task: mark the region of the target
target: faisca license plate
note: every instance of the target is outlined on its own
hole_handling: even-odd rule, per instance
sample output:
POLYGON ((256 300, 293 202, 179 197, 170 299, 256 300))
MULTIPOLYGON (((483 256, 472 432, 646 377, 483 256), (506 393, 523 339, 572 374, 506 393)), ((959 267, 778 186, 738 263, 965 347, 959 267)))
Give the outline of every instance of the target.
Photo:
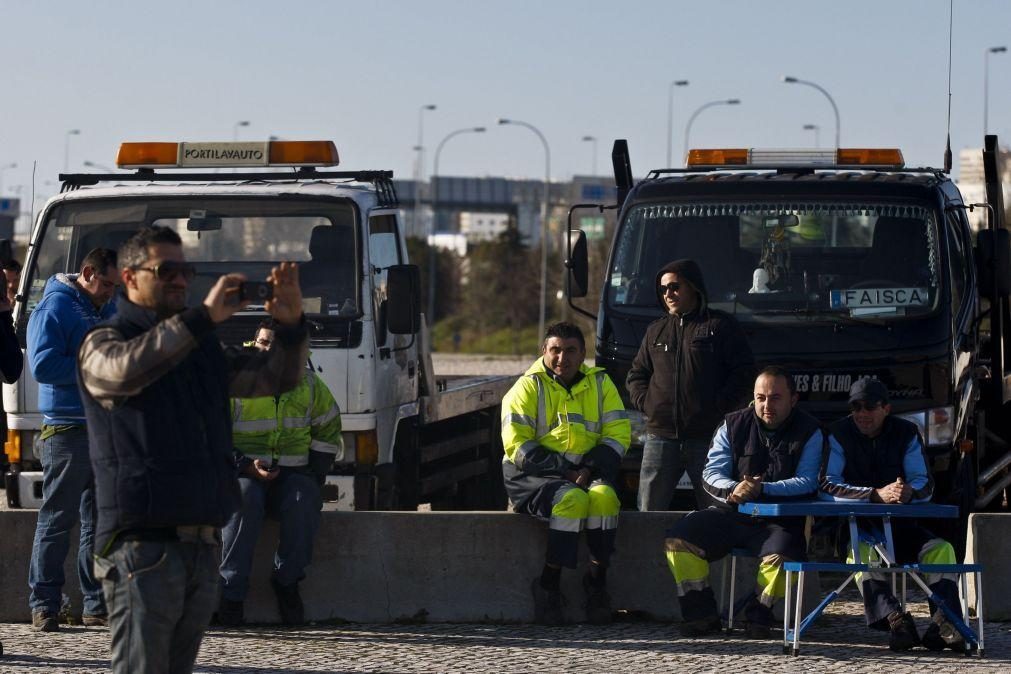
POLYGON ((860 289, 843 289, 830 291, 830 305, 832 309, 855 308, 925 306, 929 304, 929 292, 927 288, 864 288, 860 289))

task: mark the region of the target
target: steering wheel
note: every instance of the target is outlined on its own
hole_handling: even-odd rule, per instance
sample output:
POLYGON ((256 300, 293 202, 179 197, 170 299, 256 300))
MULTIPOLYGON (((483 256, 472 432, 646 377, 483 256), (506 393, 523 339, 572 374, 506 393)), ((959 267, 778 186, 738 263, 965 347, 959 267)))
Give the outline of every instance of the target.
POLYGON ((879 288, 883 287, 888 288, 904 287, 908 284, 886 279, 871 279, 856 283, 850 286, 850 289, 873 288, 879 288))

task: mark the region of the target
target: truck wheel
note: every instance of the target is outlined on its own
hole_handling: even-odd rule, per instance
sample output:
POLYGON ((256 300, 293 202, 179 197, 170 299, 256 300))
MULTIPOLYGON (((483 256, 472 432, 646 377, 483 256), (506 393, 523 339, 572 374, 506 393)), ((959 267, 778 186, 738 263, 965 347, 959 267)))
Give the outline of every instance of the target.
POLYGON ((392 490, 388 506, 382 509, 416 511, 419 501, 420 473, 420 458, 418 434, 415 421, 411 420, 404 420, 399 425, 395 442, 392 482, 392 490))

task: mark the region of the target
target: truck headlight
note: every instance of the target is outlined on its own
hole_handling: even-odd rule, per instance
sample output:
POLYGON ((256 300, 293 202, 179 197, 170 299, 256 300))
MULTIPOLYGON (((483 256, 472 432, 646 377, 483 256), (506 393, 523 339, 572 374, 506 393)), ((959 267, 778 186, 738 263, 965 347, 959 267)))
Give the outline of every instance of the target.
POLYGON ((925 445, 929 447, 937 447, 947 445, 953 441, 955 420, 953 406, 943 406, 915 412, 904 413, 897 416, 916 424, 923 438, 925 445))

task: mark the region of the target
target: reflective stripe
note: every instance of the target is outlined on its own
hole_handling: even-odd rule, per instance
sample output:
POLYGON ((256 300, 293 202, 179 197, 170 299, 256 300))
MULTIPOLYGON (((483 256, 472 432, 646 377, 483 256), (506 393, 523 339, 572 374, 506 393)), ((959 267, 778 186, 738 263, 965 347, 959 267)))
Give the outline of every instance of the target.
POLYGON ((613 449, 618 454, 619 458, 624 457, 625 453, 625 448, 616 440, 612 438, 604 438, 600 441, 602 445, 605 445, 613 449))
POLYGON ((277 424, 274 419, 259 419, 255 420, 238 421, 233 424, 233 431, 241 433, 262 432, 276 430, 277 424))
POLYGON ((591 529, 612 530, 617 529, 618 523, 618 515, 601 516, 595 515, 589 515, 586 520, 586 528, 591 529))
POLYGON ((288 467, 308 466, 308 454, 301 454, 299 455, 282 455, 277 460, 277 465, 288 467))
POLYGON ((535 434, 535 438, 540 438, 546 435, 550 431, 547 427, 546 400, 546 394, 543 383, 540 377, 535 374, 530 376, 532 376, 537 386, 537 414, 535 434))
POLYGON ((603 414, 601 420, 603 424, 610 423, 614 421, 624 420, 629 418, 627 411, 623 410, 613 410, 603 414))
POLYGON ((559 411, 558 416, 559 425, 560 424, 568 422, 570 424, 579 424, 585 427, 587 431, 599 434, 601 426, 599 422, 585 420, 584 415, 577 413, 572 413, 564 414, 559 411))
POLYGON ((598 413, 597 417, 598 421, 597 426, 597 433, 599 433, 603 419, 603 404, 604 406, 603 381, 604 373, 598 372, 595 376, 596 387, 598 406, 598 413))
POLYGON ((314 439, 310 442, 309 449, 315 451, 333 454, 339 454, 343 452, 343 442, 339 445, 329 443, 314 439))
POLYGON ((340 412, 338 407, 335 404, 322 415, 314 419, 311 419, 311 426, 321 426, 331 421, 335 418, 339 416, 340 412))
POLYGON ((574 519, 556 516, 553 515, 549 521, 549 529, 560 531, 579 533, 583 529, 584 519, 574 519))
POLYGON ((315 393, 315 386, 316 380, 315 373, 307 368, 308 372, 304 375, 308 385, 308 400, 305 413, 305 426, 311 425, 311 416, 314 405, 315 393))
POLYGON ((532 428, 536 428, 536 423, 534 419, 527 415, 512 413, 508 413, 504 415, 502 420, 503 424, 513 423, 518 424, 532 428))
POLYGON ((287 417, 282 420, 282 424, 283 428, 307 428, 310 424, 310 420, 308 416, 304 417, 287 417))
POLYGON ((526 459, 528 455, 542 445, 535 440, 528 440, 528 441, 516 449, 516 452, 513 456, 513 461, 518 467, 522 468, 522 464, 526 459), (520 463, 515 462, 519 459, 520 463))
POLYGON ((585 456, 585 452, 580 453, 574 452, 562 452, 563 457, 571 463, 578 465, 580 465, 582 461, 585 456))
POLYGON ((709 563, 704 559, 692 553, 684 551, 666 550, 665 555, 668 567, 675 579, 679 596, 685 596, 689 591, 702 590, 709 586, 709 563))

